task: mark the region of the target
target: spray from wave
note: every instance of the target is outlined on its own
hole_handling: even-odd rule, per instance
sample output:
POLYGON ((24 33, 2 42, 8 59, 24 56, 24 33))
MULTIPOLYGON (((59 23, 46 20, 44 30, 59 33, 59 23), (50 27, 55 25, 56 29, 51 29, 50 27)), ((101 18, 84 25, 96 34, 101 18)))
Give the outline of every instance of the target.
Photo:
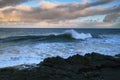
POLYGON ((120 42, 120 35, 105 35, 100 38, 94 37, 89 33, 78 33, 77 31, 73 30, 67 30, 61 33, 55 33, 41 34, 27 35, 29 34, 23 35, 18 35, 14 36, 12 35, 8 37, 1 37, 0 40, 0 68, 3 67, 14 66, 24 64, 31 64, 35 63, 36 64, 48 57, 59 56, 66 58, 73 55, 78 54, 84 55, 84 54, 88 53, 95 52, 103 54, 112 55, 119 54, 120 45, 119 40, 120 42), (78 40, 77 42, 75 41, 78 40), (52 41, 54 42, 51 42, 52 41))
POLYGON ((62 39, 63 40, 75 40, 79 39, 83 40, 89 38, 91 38, 93 36, 89 33, 84 34, 86 33, 79 33, 74 30, 66 30, 65 32, 61 33, 51 33, 47 34, 33 35, 28 35, 18 36, 14 36, 3 38, 0 39, 0 42, 17 42, 15 41, 19 42, 18 41, 33 40, 44 41, 45 40, 49 41, 54 40, 52 41, 56 40, 57 41, 62 39))

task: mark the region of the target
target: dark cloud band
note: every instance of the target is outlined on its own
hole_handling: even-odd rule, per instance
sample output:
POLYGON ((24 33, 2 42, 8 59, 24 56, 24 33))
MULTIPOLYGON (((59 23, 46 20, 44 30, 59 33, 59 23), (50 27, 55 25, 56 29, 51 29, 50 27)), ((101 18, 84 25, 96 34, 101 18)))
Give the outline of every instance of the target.
POLYGON ((18 4, 30 1, 33 1, 31 0, 0 0, 0 9, 1 7, 10 6, 17 5, 18 4))

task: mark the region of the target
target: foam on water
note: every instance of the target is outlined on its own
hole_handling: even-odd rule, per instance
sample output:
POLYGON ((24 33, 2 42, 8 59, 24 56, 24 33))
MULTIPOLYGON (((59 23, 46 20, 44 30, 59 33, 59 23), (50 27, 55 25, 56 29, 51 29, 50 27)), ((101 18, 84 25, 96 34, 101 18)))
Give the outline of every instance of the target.
POLYGON ((66 33, 71 34, 71 36, 75 39, 82 39, 91 38, 93 36, 89 33, 85 34, 86 33, 79 33, 74 30, 68 30, 63 33, 68 34, 66 33))
POLYGON ((92 35, 89 33, 79 33, 74 30, 67 30, 61 33, 54 33, 40 34, 36 34, 32 35, 34 34, 24 35, 11 35, 13 36, 9 35, 9 38, 7 35, 6 37, 4 36, 5 37, 1 36, 0 38, 0 42, 9 42, 14 41, 12 42, 16 41, 18 42, 19 41, 32 40, 45 40, 46 39, 47 40, 52 38, 53 39, 58 39, 62 38, 63 40, 68 38, 71 39, 83 39, 83 40, 88 38, 92 38, 92 35))
MULTIPOLYGON (((84 55, 84 54, 88 53, 95 52, 107 55, 112 55, 112 56, 120 53, 120 35, 104 35, 104 37, 100 38, 91 38, 91 35, 89 34, 84 34, 78 33, 72 30, 68 31, 65 31, 65 32, 61 34, 67 33, 70 34, 77 39, 81 38, 85 40, 84 41, 80 41, 76 42, 72 41, 73 42, 46 42, 48 43, 37 42, 33 44, 25 43, 27 44, 22 43, 18 45, 19 44, 13 45, 13 44, 5 46, 4 47, 1 43, 0 48, 0 68, 11 66, 14 66, 24 64, 31 64, 36 63, 36 64, 44 60, 45 58, 50 57, 56 56, 60 56, 64 58, 66 58, 73 55, 78 54, 84 55)), ((56 35, 58 35, 57 33, 56 35)))

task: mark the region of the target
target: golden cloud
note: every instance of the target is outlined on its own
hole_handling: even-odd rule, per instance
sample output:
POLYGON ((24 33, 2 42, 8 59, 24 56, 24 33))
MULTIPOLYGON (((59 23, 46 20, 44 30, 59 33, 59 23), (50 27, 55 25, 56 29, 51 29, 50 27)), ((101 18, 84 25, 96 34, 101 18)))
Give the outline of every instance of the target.
MULTIPOLYGON (((1 8, 0 9, 0 21, 14 21, 31 22, 38 22, 45 21, 49 22, 62 21, 73 19, 79 18, 80 17, 84 17, 98 15, 104 15, 108 14, 112 12, 117 13, 120 11, 120 6, 114 8, 108 7, 110 8, 97 8, 98 4, 99 5, 110 3, 114 1, 117 1, 115 0, 98 0, 98 1, 90 3, 85 4, 81 3, 75 3, 59 4, 52 3, 50 2, 46 2, 44 1, 40 3, 40 6, 36 7, 31 7, 23 5, 12 6, 8 6, 1 8)), ((86 3, 86 0, 85 1, 86 3)))
POLYGON ((42 3, 41 1, 40 7, 43 9, 51 9, 57 6, 57 4, 50 2, 43 1, 42 3))

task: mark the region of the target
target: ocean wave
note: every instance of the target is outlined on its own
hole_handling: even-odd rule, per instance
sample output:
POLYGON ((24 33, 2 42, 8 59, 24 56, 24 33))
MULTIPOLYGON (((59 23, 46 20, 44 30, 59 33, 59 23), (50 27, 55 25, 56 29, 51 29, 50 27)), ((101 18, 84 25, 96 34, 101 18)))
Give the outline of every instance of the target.
MULTIPOLYGON (((31 39, 31 36, 18 36, 10 39, 8 36, 8 42, 9 40, 11 42, 13 38, 13 41, 19 41, 21 42, 10 43, 9 45, 9 42, 7 44, 1 43, 0 46, 0 68, 4 67, 13 66, 24 64, 37 64, 42 61, 46 58, 51 57, 60 56, 64 58, 68 58, 70 56, 77 54, 83 55, 87 53, 91 53, 93 52, 100 53, 106 55, 111 55, 113 56, 120 53, 120 35, 104 35, 101 37, 100 38, 94 37, 94 35, 91 36, 91 34, 79 33, 73 30, 68 30, 61 33, 53 33, 41 35, 35 35, 37 36, 31 35, 33 36, 31 39), (76 42, 76 41, 65 42, 48 42, 48 43, 32 41, 35 40, 52 40, 52 41, 56 39, 56 41, 59 39, 60 40, 65 41, 67 38, 67 40, 71 40, 71 38, 74 40, 84 39, 86 40, 82 41, 81 40, 76 42), (29 41, 22 42, 20 41, 24 39, 25 40, 32 40, 30 43, 29 41), (31 45, 31 42, 33 42, 35 42, 35 44, 33 43, 31 45), (86 38, 90 38, 91 39, 86 39, 86 38), (28 42, 27 44, 25 43, 28 42)), ((6 38, 3 39, 4 42, 6 38)))
POLYGON ((78 33, 77 31, 73 30, 67 30, 62 33, 51 33, 47 34, 33 35, 26 35, 18 36, 14 36, 3 38, 0 39, 0 42, 14 42, 19 41, 32 40, 45 41, 43 40, 47 41, 52 40, 50 41, 54 40, 52 41, 57 40, 64 40, 62 41, 67 40, 80 40, 78 39, 83 40, 89 38, 91 38, 93 36, 89 33, 78 33))

